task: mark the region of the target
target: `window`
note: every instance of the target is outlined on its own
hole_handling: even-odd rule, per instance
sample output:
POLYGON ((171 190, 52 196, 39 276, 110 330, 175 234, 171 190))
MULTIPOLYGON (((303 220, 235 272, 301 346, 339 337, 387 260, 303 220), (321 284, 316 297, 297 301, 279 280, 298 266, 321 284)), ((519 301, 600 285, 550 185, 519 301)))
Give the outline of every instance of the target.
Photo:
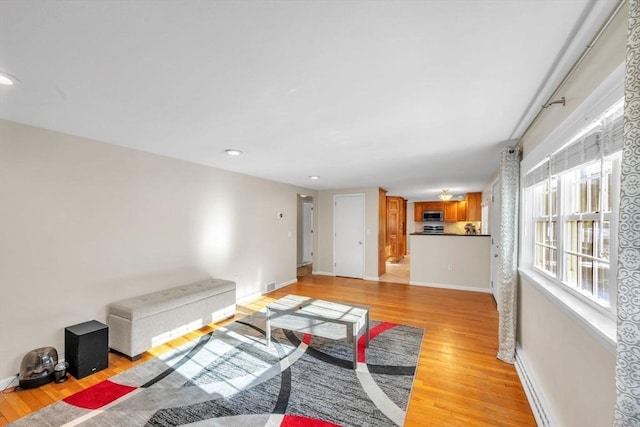
POLYGON ((619 155, 614 155, 600 161, 590 163, 562 175, 561 182, 567 193, 563 201, 566 212, 562 214, 563 234, 563 269, 562 280, 564 284, 580 292, 603 307, 611 307, 612 303, 609 283, 614 283, 614 278, 610 277, 610 235, 611 223, 613 172, 619 166, 619 155))
POLYGON ((612 242, 617 226, 614 209, 618 202, 622 132, 622 103, 619 102, 591 125, 587 130, 578 135, 525 175, 525 205, 531 208, 525 210, 524 218, 531 230, 532 267, 545 275, 552 281, 603 310, 610 312, 615 308, 615 261, 611 252, 612 242))
POLYGON ((552 178, 536 186, 533 190, 534 195, 535 235, 534 241, 535 247, 535 253, 534 266, 555 277, 557 274, 557 225, 557 180, 552 178))

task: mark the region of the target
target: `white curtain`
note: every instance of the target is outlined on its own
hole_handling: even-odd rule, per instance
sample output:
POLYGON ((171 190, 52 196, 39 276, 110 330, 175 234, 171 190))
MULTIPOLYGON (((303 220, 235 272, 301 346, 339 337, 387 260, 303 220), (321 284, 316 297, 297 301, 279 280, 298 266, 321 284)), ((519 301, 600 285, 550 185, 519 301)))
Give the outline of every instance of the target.
POLYGON ((501 155, 500 174, 501 189, 500 194, 500 244, 498 274, 499 299, 498 303, 499 321, 499 341, 498 358, 508 363, 515 363, 516 327, 516 299, 517 277, 518 221, 520 151, 518 147, 508 147, 503 150, 501 155))
POLYGON ((623 147, 619 215, 617 280, 618 289, 617 310, 618 315, 617 334, 616 378, 617 394, 614 427, 640 426, 640 0, 629 0, 628 34, 626 68, 623 147))

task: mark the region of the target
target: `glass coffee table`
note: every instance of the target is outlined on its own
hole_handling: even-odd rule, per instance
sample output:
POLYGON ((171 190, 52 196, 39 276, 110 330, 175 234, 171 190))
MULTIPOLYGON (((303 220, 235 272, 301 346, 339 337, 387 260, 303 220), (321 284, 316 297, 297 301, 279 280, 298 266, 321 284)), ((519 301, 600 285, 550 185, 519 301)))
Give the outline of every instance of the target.
POLYGON ((369 343, 369 307, 358 305, 348 305, 296 295, 288 295, 266 306, 266 344, 270 347, 271 335, 271 327, 275 327, 336 340, 346 339, 353 346, 353 368, 357 369, 357 347, 358 339, 364 334, 366 347, 369 343))

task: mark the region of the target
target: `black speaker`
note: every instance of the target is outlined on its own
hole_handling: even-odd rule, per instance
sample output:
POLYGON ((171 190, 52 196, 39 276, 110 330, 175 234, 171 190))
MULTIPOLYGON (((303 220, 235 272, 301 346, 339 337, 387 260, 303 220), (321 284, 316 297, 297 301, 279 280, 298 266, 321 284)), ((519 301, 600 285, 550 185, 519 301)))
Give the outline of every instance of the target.
POLYGON ((108 367, 108 326, 94 320, 70 326, 65 328, 65 361, 69 363, 68 372, 78 379, 82 378, 108 367))

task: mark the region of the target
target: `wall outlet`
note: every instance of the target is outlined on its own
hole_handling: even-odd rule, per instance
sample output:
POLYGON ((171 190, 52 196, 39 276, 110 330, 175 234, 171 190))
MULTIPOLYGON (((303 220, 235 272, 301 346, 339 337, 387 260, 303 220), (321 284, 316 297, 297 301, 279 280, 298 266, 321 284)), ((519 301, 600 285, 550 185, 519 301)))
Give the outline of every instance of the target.
POLYGON ((447 271, 451 271, 453 270, 453 266, 452 264, 448 264, 447 269, 449 270, 447 271))

